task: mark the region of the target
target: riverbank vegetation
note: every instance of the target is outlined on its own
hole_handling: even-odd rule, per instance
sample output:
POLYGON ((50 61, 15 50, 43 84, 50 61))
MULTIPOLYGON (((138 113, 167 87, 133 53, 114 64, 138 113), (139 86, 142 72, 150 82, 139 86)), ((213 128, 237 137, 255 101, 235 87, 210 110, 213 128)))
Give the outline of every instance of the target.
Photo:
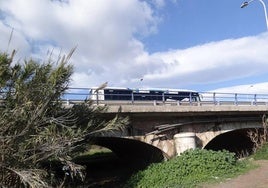
POLYGON ((256 151, 252 156, 255 160, 268 160, 268 143, 265 143, 262 147, 257 150, 256 151))

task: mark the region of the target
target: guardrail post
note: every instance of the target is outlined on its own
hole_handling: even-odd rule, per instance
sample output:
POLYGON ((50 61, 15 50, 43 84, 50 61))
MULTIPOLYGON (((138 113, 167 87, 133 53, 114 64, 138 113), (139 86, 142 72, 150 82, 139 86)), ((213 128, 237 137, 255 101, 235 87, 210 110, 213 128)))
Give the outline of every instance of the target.
POLYGON ((215 106, 217 104, 216 99, 216 93, 214 91, 213 96, 213 100, 215 106))
POLYGON ((163 91, 162 96, 162 101, 164 105, 165 102, 165 95, 163 91))
POLYGON ((257 105, 257 94, 254 94, 254 105, 257 105))
POLYGON ((238 103, 237 98, 237 93, 235 93, 235 105, 239 104, 238 103))
POLYGON ((99 99, 98 90, 96 93, 96 102, 98 106, 99 103, 99 99))
POLYGON ((131 103, 134 104, 134 94, 132 90, 131 97, 131 103))
POLYGON ((192 104, 192 92, 190 92, 189 96, 189 100, 191 106, 192 104))

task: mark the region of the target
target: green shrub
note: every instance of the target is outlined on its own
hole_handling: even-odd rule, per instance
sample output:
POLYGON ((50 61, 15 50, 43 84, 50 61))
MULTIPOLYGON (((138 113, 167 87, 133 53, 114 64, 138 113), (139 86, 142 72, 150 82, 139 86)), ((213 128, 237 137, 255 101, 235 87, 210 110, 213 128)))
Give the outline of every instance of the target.
POLYGON ((202 182, 203 182, 219 178, 225 178, 230 177, 239 172, 242 171, 245 166, 245 163, 238 163, 235 157, 235 154, 227 151, 217 151, 196 149, 194 150, 188 150, 177 157, 166 162, 159 163, 153 164, 143 171, 140 171, 136 174, 132 176, 126 184, 125 187, 138 187, 142 188, 159 187, 163 188, 166 187, 170 188, 171 187, 193 187, 202 182))
POLYGON ((261 148, 259 148, 253 156, 254 159, 257 160, 268 160, 268 143, 264 144, 261 148))

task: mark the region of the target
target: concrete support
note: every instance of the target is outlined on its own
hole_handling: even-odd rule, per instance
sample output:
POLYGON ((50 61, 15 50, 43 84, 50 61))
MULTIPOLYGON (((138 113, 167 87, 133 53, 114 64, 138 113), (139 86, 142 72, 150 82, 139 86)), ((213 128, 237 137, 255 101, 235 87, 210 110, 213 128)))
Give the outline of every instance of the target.
POLYGON ((196 147, 196 137, 195 133, 191 132, 188 132, 184 133, 186 132, 182 133, 176 134, 174 136, 175 148, 177 155, 181 155, 180 154, 188 149, 195 149, 196 147))

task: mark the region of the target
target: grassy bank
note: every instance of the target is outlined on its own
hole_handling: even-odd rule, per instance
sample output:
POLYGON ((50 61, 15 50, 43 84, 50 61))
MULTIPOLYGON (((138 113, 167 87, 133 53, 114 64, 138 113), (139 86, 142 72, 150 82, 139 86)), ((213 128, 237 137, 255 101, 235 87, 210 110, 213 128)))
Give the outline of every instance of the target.
POLYGON ((252 155, 252 159, 253 158, 256 160, 268 160, 268 143, 265 144, 260 148, 256 151, 254 155, 252 155))
POLYGON ((256 167, 246 159, 241 161, 239 161, 235 158, 235 154, 227 151, 216 151, 196 149, 194 150, 190 150, 185 152, 180 156, 166 162, 159 163, 148 166, 148 168, 133 175, 126 184, 125 187, 129 188, 134 187, 150 188, 152 187, 156 188, 169 187, 167 188, 177 187, 184 188, 195 187, 204 182, 216 182, 242 174, 251 169, 256 167))

